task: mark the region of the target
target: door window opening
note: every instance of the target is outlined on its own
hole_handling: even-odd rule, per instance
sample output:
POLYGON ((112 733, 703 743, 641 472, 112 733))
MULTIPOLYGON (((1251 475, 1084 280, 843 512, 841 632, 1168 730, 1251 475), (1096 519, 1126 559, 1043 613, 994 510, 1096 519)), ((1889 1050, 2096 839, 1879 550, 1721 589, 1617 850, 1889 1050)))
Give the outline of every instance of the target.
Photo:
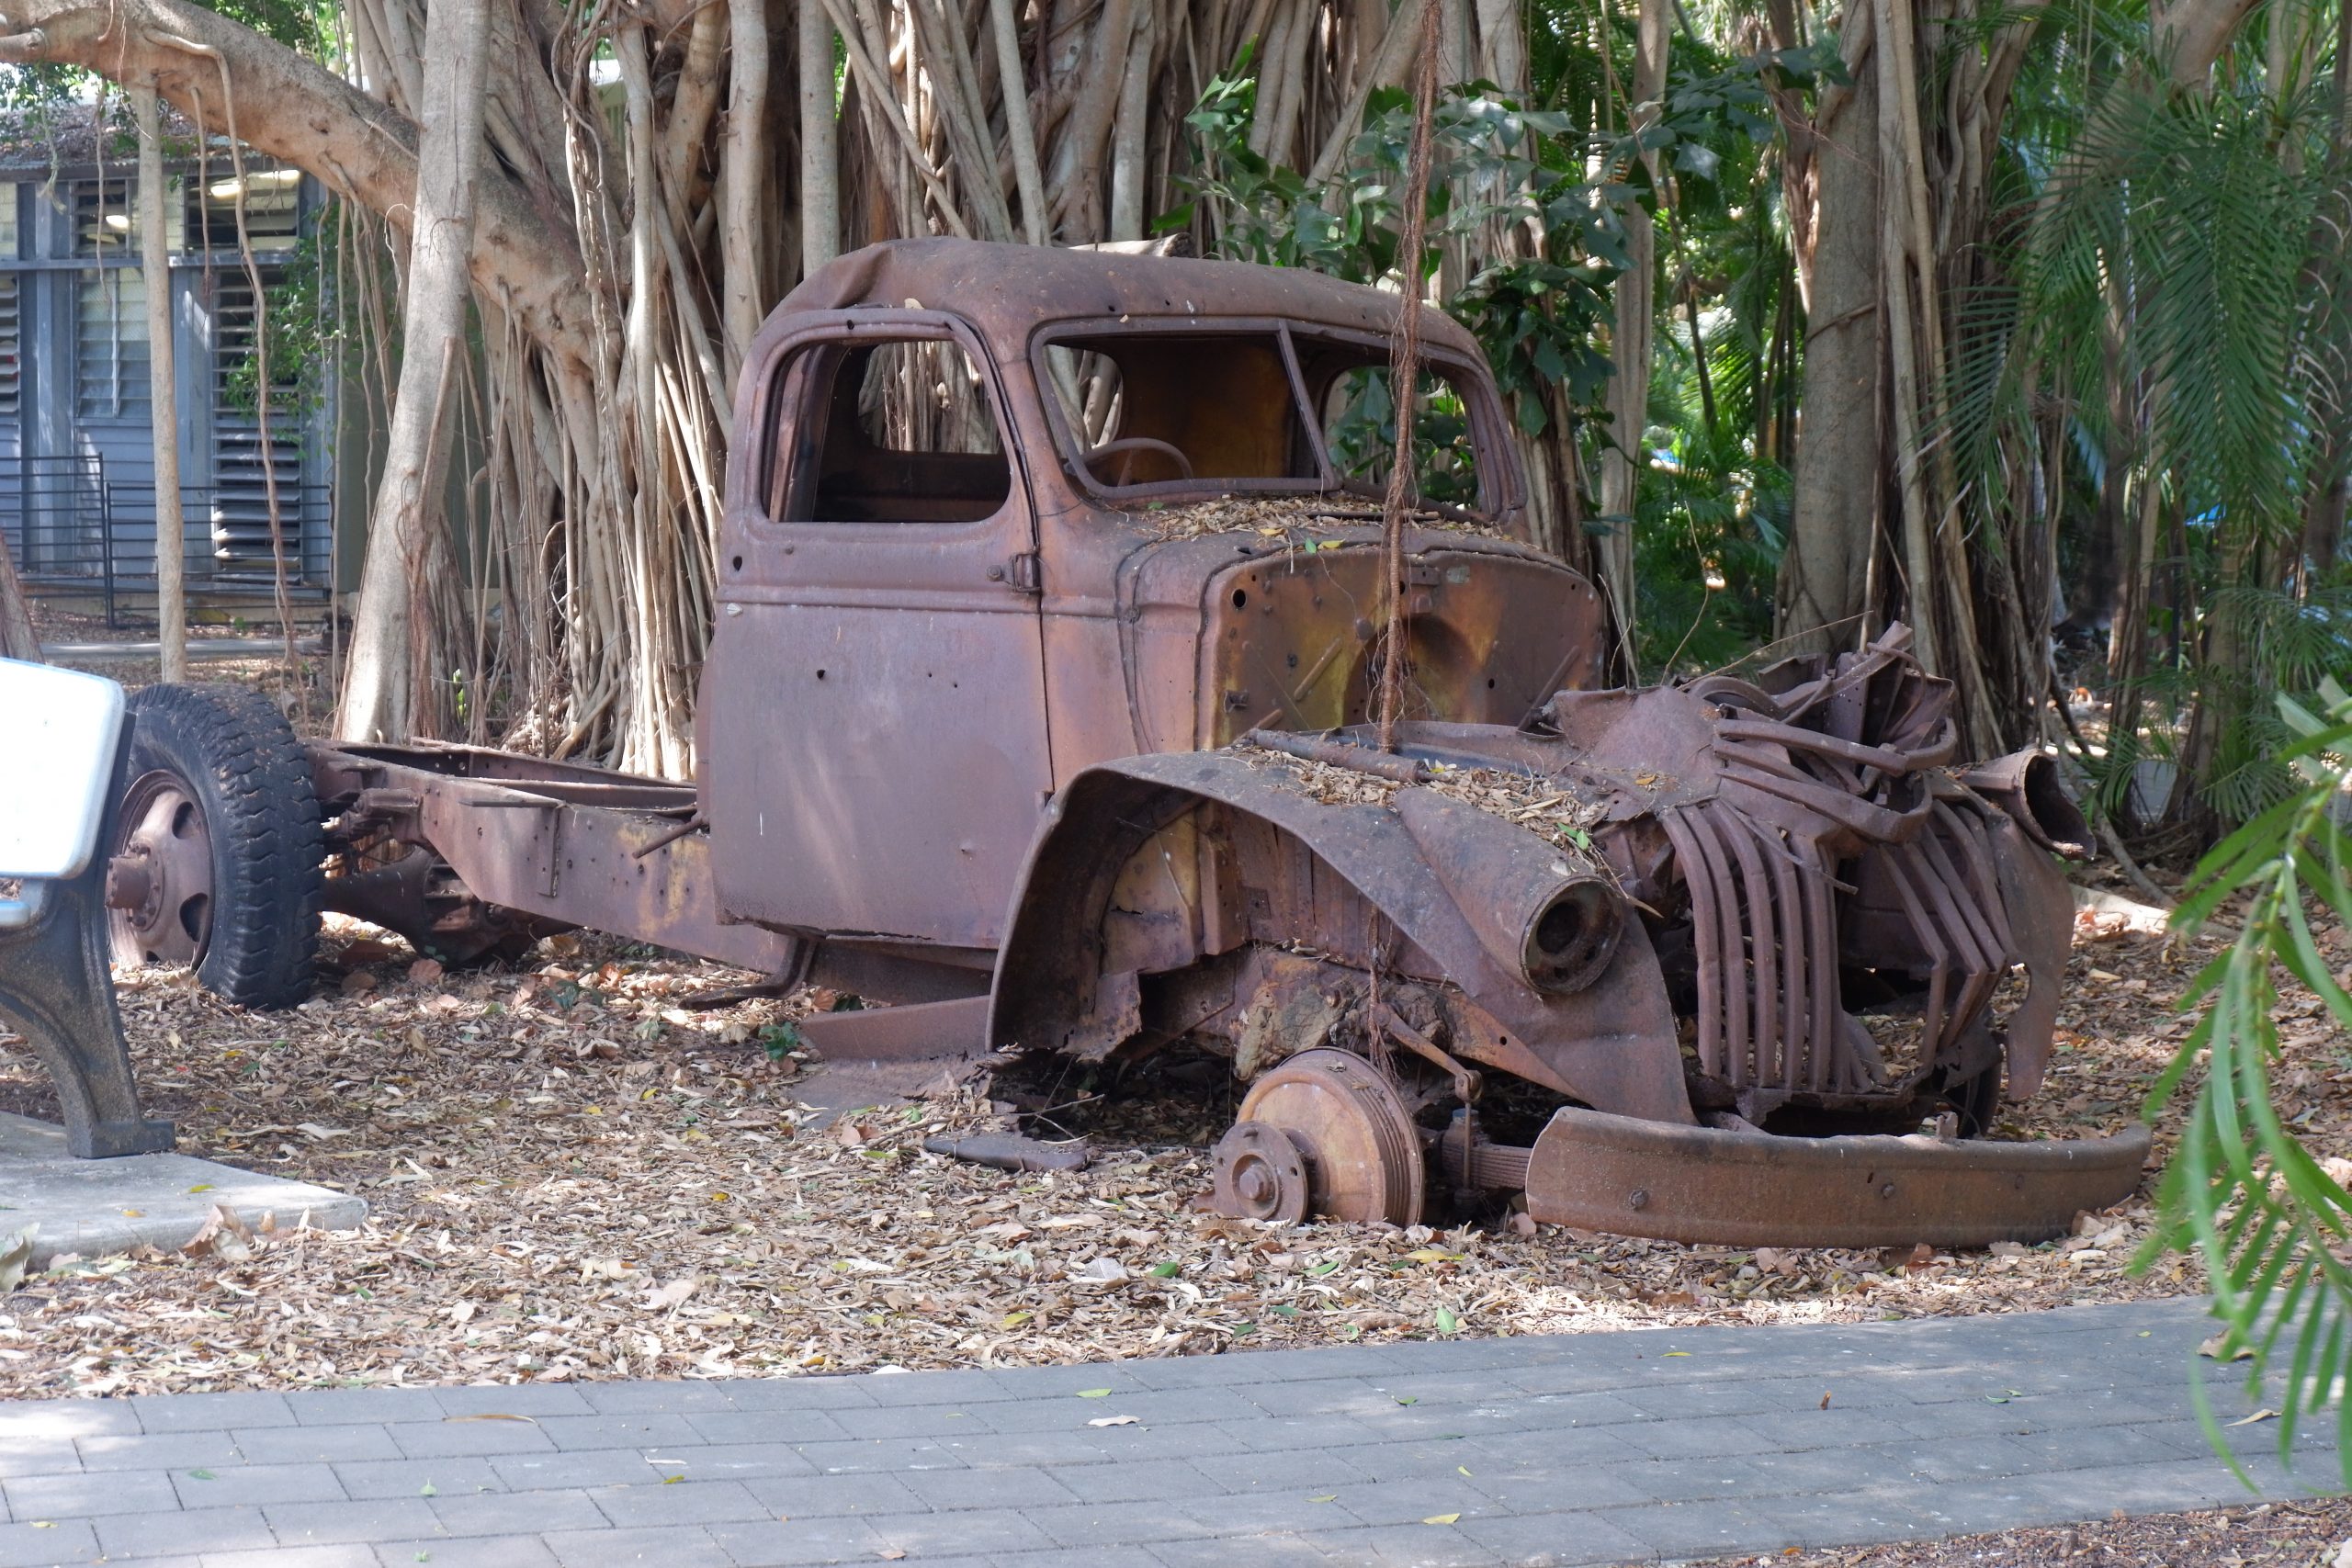
POLYGON ((765 499, 768 517, 778 522, 947 523, 980 521, 999 512, 1011 495, 1011 467, 995 408, 981 372, 963 345, 952 338, 928 337, 882 341, 821 342, 798 350, 779 372, 765 499))

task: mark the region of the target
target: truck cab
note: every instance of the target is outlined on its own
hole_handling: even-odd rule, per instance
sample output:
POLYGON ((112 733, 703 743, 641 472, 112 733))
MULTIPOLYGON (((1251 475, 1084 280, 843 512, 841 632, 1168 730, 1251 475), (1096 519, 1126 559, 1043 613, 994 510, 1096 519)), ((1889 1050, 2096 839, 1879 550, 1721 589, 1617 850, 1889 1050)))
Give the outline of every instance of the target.
MULTIPOLYGON (((1139 753, 1216 748, 1254 728, 1316 732, 1363 721, 1384 658, 1379 495, 1396 417, 1388 366, 1396 297, 1307 275, 1216 262, 916 240, 877 246, 835 261, 798 288, 753 342, 738 397, 745 428, 731 455, 717 620, 698 709, 699 784, 720 901, 736 919, 906 942, 982 964, 1001 942, 1023 861, 1055 795, 1087 767, 1139 753)), ((1557 690, 1599 682, 1606 618, 1590 584, 1530 544, 1525 476, 1475 339, 1431 311, 1415 404, 1419 494, 1407 544, 1410 715, 1459 723, 1517 724, 1557 690)))

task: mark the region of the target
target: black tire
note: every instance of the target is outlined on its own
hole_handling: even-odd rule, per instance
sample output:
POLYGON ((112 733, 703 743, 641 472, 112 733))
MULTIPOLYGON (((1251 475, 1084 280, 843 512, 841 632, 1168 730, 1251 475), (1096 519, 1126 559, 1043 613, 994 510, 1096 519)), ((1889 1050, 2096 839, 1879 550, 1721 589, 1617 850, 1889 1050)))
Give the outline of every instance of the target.
POLYGON ((1963 1139, 1987 1136, 1996 1125, 2003 1100, 2005 1061, 1997 1060, 1973 1077, 1948 1088, 1944 1092, 1960 1115, 1960 1134, 1963 1139))
MULTIPOLYGON (((196 975, 203 987, 233 1003, 257 1009, 291 1008, 311 995, 318 942, 323 851, 320 815, 306 752, 282 713, 261 693, 234 686, 156 684, 136 691, 128 701, 134 723, 127 790, 132 799, 161 774, 198 808, 209 840, 209 883, 201 914, 189 922, 196 975)), ((145 959, 121 915, 115 927, 118 957, 145 959)), ((119 850, 138 827, 127 810, 117 831, 119 850)))

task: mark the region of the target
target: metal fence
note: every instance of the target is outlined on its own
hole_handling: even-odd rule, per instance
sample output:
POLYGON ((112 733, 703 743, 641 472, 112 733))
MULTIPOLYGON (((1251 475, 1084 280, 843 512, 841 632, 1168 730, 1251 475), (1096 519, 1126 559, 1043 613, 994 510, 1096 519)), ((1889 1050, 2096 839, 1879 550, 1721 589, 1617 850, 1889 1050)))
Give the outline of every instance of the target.
MULTIPOLYGON (((118 478, 95 456, 0 459, 0 532, 28 595, 86 602, 111 626, 154 620, 157 549, 154 484, 151 477, 118 478)), ((267 606, 274 602, 277 575, 269 536, 267 494, 251 483, 182 487, 184 570, 191 609, 267 606)), ((322 605, 332 575, 328 486, 280 484, 277 508, 285 581, 298 607, 322 605)))

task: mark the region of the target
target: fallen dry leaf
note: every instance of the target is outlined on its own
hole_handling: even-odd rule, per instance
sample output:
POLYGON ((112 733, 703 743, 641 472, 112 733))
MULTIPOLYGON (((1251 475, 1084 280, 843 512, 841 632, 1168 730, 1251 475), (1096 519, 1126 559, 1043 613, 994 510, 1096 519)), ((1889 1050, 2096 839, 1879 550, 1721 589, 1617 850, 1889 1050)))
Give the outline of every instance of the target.
POLYGON ((647 1296, 645 1303, 649 1310, 659 1313, 675 1310, 695 1292, 701 1282, 699 1277, 688 1276, 661 1286, 647 1296))
POLYGON ((16 1291, 24 1278, 39 1228, 37 1224, 29 1224, 13 1233, 0 1247, 0 1295, 16 1291))

